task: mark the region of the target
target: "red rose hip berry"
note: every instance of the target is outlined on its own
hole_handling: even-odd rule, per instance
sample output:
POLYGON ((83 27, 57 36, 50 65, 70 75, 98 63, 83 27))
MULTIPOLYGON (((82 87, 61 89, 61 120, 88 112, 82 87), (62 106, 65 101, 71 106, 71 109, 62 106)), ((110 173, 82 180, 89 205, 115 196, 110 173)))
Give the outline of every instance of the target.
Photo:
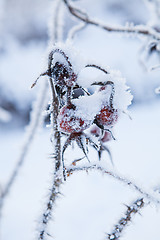
POLYGON ((114 109, 109 106, 104 106, 101 110, 99 114, 96 115, 96 120, 99 125, 101 125, 111 127, 117 122, 118 118, 118 110, 116 109, 114 109))
POLYGON ((68 133, 78 133, 83 131, 89 127, 90 127, 91 123, 91 121, 83 119, 82 117, 76 115, 76 106, 72 104, 68 104, 61 108, 58 118, 59 127, 60 131, 68 133))

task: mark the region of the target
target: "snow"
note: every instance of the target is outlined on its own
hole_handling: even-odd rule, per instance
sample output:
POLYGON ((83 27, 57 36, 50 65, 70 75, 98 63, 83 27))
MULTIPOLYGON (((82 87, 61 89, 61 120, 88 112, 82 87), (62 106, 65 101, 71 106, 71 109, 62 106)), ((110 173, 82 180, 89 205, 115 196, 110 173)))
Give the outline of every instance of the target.
MULTIPOLYGON (((59 47, 66 52, 73 65, 74 70, 78 75, 78 84, 90 90, 92 96, 83 96, 73 101, 77 108, 76 114, 87 119, 94 118, 104 99, 104 94, 98 91, 99 87, 95 86, 89 87, 93 82, 106 79, 114 81, 115 87, 114 107, 125 111, 131 103, 133 93, 135 104, 128 109, 133 121, 131 121, 126 114, 122 114, 114 128, 114 134, 117 140, 106 143, 113 156, 114 168, 107 153, 103 153, 100 164, 110 170, 115 172, 137 184, 141 188, 158 198, 160 185, 159 166, 159 159, 160 113, 159 108, 160 104, 159 97, 155 93, 155 89, 159 84, 159 68, 151 72, 146 72, 139 60, 139 49, 142 45, 138 39, 132 38, 125 38, 119 35, 107 33, 97 28, 90 26, 77 33, 71 43, 64 44, 59 42, 54 48, 59 47), (110 71, 106 75, 97 69, 84 67, 89 63, 98 64, 110 71), (119 69, 126 80, 119 73, 114 69, 119 69), (154 188, 156 191, 153 195, 154 188)), ((68 239, 85 240, 104 239, 106 233, 111 233, 113 227, 125 213, 126 206, 141 196, 138 191, 110 176, 93 170, 89 171, 74 172, 61 187, 61 195, 55 204, 53 218, 49 225, 49 232, 56 240, 68 239)), ((44 128, 35 137, 34 141, 30 145, 29 151, 17 178, 5 202, 2 214, 0 233, 0 239, 5 240, 34 239, 37 234, 44 207, 48 197, 54 170, 54 158, 49 154, 53 154, 53 148, 50 142, 50 129, 44 128)), ((0 62, 1 67, 0 78, 3 94, 10 98, 11 102, 16 102, 16 106, 24 110, 31 105, 38 91, 41 96, 43 92, 40 88, 41 82, 46 83, 46 78, 40 79, 33 91, 27 91, 40 73, 46 71, 47 61, 41 61, 47 47, 42 44, 31 44, 24 46, 20 45, 17 41, 10 38, 6 43, 7 51, 1 55, 0 62)), ((0 190, 4 188, 20 155, 24 143, 33 130, 32 125, 26 132, 23 128, 3 130, 3 125, 0 125, 0 152, 1 156, 0 173, 0 190)), ((156 239, 160 234, 159 222, 160 218, 159 206, 152 203, 141 210, 142 217, 138 213, 123 233, 122 240, 128 240, 143 239, 147 240, 156 239)), ((89 14, 97 16, 114 24, 133 18, 140 24, 148 19, 147 14, 143 14, 143 7, 138 4, 139 0, 128 2, 124 0, 118 1, 109 1, 110 7, 114 7, 115 12, 109 11, 109 15, 102 11, 98 0, 94 5, 92 0, 87 0, 89 14), (124 1, 126 14, 123 18, 124 12, 119 8, 124 1), (116 17, 116 13, 120 10, 120 14, 116 17), (133 6, 136 6, 136 11, 133 11, 133 6)), ((83 151, 74 144, 74 149, 70 145, 65 152, 64 161, 69 165, 73 160, 84 156, 83 151)), ((147 68, 158 64, 158 57, 153 54, 147 61, 144 57, 147 68)), ((97 153, 90 145, 88 156, 92 163, 96 163, 98 158, 97 153)), ((33 106, 35 111, 30 115, 36 125, 35 115, 39 102, 35 102, 33 106)), ((110 94, 110 88, 107 88, 105 97, 107 101, 110 94)), ((81 1, 74 4, 85 6, 86 1, 81 1)), ((102 8, 106 9, 106 1, 102 1, 102 8)), ((49 91, 44 100, 46 106, 49 95, 49 91)), ((87 159, 83 159, 80 164, 88 164, 87 159)), ((56 54, 56 59, 63 61, 65 60, 56 54)), ((4 111, 1 115, 3 119, 7 120, 4 111)), ((37 18, 42 18, 40 13, 37 18)), ((45 106, 41 106, 42 112, 45 106)), ((66 140, 62 139, 62 143, 66 140)))
MULTIPOLYGON (((57 240, 65 239, 91 239, 95 240, 104 238, 106 232, 110 233, 113 226, 127 209, 123 204, 129 204, 139 196, 136 191, 125 185, 93 169, 90 173, 83 172, 75 173, 69 177, 61 189, 62 195, 58 200, 55 207, 55 213, 51 222, 49 233, 54 236, 57 240)), ((50 141, 50 130, 44 129, 36 137, 31 147, 25 163, 22 168, 5 204, 1 226, 1 239, 7 240, 11 238, 14 239, 34 239, 39 220, 41 216, 52 177, 53 161, 49 156, 52 151, 52 147, 50 141)), ((124 115, 115 128, 117 141, 112 141, 108 144, 112 152, 115 170, 137 183, 144 188, 152 188, 160 182, 159 173, 159 136, 160 132, 159 123, 160 119, 159 102, 151 104, 140 105, 130 110, 133 120, 130 120, 124 115)), ((156 237, 160 234, 159 227, 160 215, 153 204, 141 209, 142 216, 138 215, 134 217, 132 222, 126 229, 123 235, 123 239, 142 239, 149 240, 156 237)), ((0 181, 2 185, 6 182, 15 163, 24 134, 22 130, 14 132, 14 130, 0 135, 1 157, 5 160, 1 166, 0 181), (13 141, 16 135, 16 141, 13 141)), ((74 159, 80 156, 80 151, 75 144, 75 149, 67 150, 65 159, 74 159)), ((102 160, 107 167, 113 170, 108 155, 103 154, 102 160)), ((97 155, 93 149, 91 149, 89 159, 96 159, 97 155)))
MULTIPOLYGON (((129 87, 126 85, 126 81, 125 79, 121 77, 121 75, 119 71, 111 70, 110 68, 109 74, 105 74, 99 75, 97 76, 99 77, 93 80, 93 75, 92 78, 92 82, 90 77, 89 83, 91 84, 96 82, 100 82, 104 83, 108 81, 112 81, 114 85, 114 92, 113 105, 115 109, 119 109, 121 111, 127 111, 127 108, 131 103, 133 96, 131 95, 129 87)), ((106 89, 102 91, 96 90, 95 91, 92 95, 88 96, 82 96, 77 99, 72 100, 75 105, 76 105, 77 109, 77 115, 82 116, 86 119, 94 119, 94 118, 98 112, 102 109, 102 107, 109 103, 109 99, 112 91, 111 85, 107 85, 106 89)), ((83 81, 81 77, 80 80, 80 86, 84 87, 89 87, 86 83, 88 79, 87 80, 83 71, 83 81), (83 85, 84 82, 84 86, 83 85)), ((100 88, 99 85, 98 88, 100 88)))
POLYGON ((82 110, 80 113, 82 114, 79 114, 79 109, 68 108, 68 106, 64 106, 61 110, 58 117, 59 129, 63 132, 80 132, 88 128, 92 124, 93 120, 89 115, 87 119, 85 113, 84 115, 82 110))
POLYGON ((33 43, 25 47, 22 46, 13 39, 9 39, 8 42, 8 47, 7 52, 4 56, 0 58, 0 63, 1 67, 0 74, 0 78, 1 94, 11 102, 15 103, 20 110, 24 110, 30 107, 31 102, 35 99, 35 90, 29 91, 32 84, 35 80, 40 74, 43 69, 44 62, 45 46, 42 44, 35 44, 33 43))
POLYGON ((77 99, 73 99, 72 102, 75 104, 76 108, 76 115, 80 117, 83 116, 84 119, 92 120, 93 121, 95 116, 99 113, 102 107, 102 104, 104 100, 104 98, 106 98, 107 97, 103 95, 105 94, 95 92, 97 93, 92 94, 94 95, 88 96, 82 96, 77 99))

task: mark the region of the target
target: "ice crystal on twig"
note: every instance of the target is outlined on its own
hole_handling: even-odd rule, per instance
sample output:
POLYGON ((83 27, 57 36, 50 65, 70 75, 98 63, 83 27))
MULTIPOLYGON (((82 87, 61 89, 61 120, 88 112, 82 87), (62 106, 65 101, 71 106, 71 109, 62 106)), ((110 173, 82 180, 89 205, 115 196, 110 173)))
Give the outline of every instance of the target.
POLYGON ((138 199, 130 205, 125 207, 127 207, 127 208, 126 212, 125 212, 123 217, 121 218, 120 219, 117 224, 116 223, 111 233, 109 235, 108 233, 107 239, 112 240, 116 240, 120 239, 121 235, 124 230, 132 220, 135 215, 140 212, 140 211, 145 205, 144 199, 142 198, 140 198, 138 199))

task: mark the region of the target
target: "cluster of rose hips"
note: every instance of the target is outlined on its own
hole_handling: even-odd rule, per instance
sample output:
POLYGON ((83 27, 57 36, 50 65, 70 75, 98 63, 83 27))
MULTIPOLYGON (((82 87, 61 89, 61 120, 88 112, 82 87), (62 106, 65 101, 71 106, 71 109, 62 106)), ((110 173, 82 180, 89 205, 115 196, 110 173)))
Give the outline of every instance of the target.
MULTIPOLYGON (((87 120, 82 116, 77 115, 76 105, 73 104, 73 97, 75 90, 80 89, 83 94, 87 94, 89 98, 90 93, 81 86, 78 85, 77 80, 78 75, 74 72, 73 67, 71 63, 69 58, 63 50, 57 48, 50 53, 49 58, 48 70, 44 73, 39 76, 47 75, 52 78, 55 88, 57 96, 59 100, 59 105, 58 124, 60 132, 65 135, 69 135, 63 147, 62 152, 62 160, 64 165, 64 153, 67 148, 71 143, 74 139, 82 150, 85 156, 88 159, 86 150, 85 149, 84 138, 88 142, 98 151, 99 159, 101 158, 101 154, 104 149, 110 154, 109 149, 102 144, 105 142, 111 140, 111 138, 115 139, 114 138, 110 129, 117 121, 119 115, 118 110, 113 107, 113 101, 115 89, 114 88, 114 84, 112 81, 100 82, 95 83, 92 85, 97 85, 99 89, 98 91, 102 92, 106 90, 109 85, 111 88, 111 93, 108 101, 102 104, 100 111, 94 116, 94 119, 87 120), (99 146, 83 131, 90 128, 90 133, 99 139, 99 146), (65 60, 61 62, 58 60, 56 61, 55 53, 59 55, 65 60)), ((96 65, 92 64, 93 65, 87 65, 84 67, 92 67, 96 68, 105 73, 108 74, 106 70, 96 65)), ((37 83, 35 82, 32 87, 37 83)))
MULTIPOLYGON (((97 85, 105 85, 102 87, 100 87, 99 91, 104 91, 108 85, 112 85, 112 90, 110 98, 110 102, 103 105, 99 113, 97 114, 92 122, 82 118, 76 115, 76 106, 72 102, 72 98, 74 91, 74 89, 81 88, 86 92, 85 89, 80 86, 76 83, 77 75, 73 71, 72 66, 69 59, 63 51, 59 49, 55 49, 51 54, 53 58, 54 52, 58 52, 65 57, 67 63, 66 65, 58 62, 57 61, 51 69, 51 76, 53 77, 58 97, 63 104, 61 108, 60 108, 58 120, 60 132, 61 131, 68 134, 76 133, 80 133, 88 128, 94 123, 100 128, 104 130, 105 128, 112 127, 116 122, 118 118, 118 111, 113 108, 113 104, 114 86, 113 82, 109 81, 105 83, 97 83, 97 85)), ((100 68, 99 66, 93 65, 95 67, 100 68)))

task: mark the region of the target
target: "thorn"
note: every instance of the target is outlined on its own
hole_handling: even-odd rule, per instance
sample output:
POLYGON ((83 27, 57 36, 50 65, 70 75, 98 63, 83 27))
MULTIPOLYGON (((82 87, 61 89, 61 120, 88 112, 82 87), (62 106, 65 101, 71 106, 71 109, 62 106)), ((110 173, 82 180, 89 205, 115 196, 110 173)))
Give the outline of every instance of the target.
POLYGON ((112 140, 116 140, 116 139, 113 134, 111 130, 109 129, 105 129, 103 125, 100 125, 96 119, 94 119, 94 122, 92 123, 94 123, 102 130, 108 131, 111 135, 111 137, 114 139, 112 140))
POLYGON ((83 152, 89 163, 90 161, 86 152, 83 144, 81 140, 81 138, 80 136, 77 140, 76 138, 76 141, 78 145, 80 148, 80 150, 81 148, 83 152))
POLYGON ((31 90, 36 84, 36 82, 34 82, 31 86, 31 90))
POLYGON ((76 166, 76 162, 77 162, 82 160, 86 157, 84 156, 80 158, 75 160, 71 163, 71 165, 76 166))
POLYGON ((48 236, 53 238, 53 236, 51 234, 47 233, 46 233, 48 236))
POLYGON ((98 152, 98 156, 100 162, 101 160, 102 154, 102 150, 100 149, 98 152))
POLYGON ((38 79, 42 76, 48 75, 49 77, 48 69, 47 71, 39 75, 39 76, 31 86, 31 90, 37 83, 38 79))
POLYGON ((114 168, 114 165, 111 152, 110 151, 108 148, 109 147, 107 147, 102 144, 101 145, 103 149, 103 150, 107 151, 110 158, 111 163, 114 168))

